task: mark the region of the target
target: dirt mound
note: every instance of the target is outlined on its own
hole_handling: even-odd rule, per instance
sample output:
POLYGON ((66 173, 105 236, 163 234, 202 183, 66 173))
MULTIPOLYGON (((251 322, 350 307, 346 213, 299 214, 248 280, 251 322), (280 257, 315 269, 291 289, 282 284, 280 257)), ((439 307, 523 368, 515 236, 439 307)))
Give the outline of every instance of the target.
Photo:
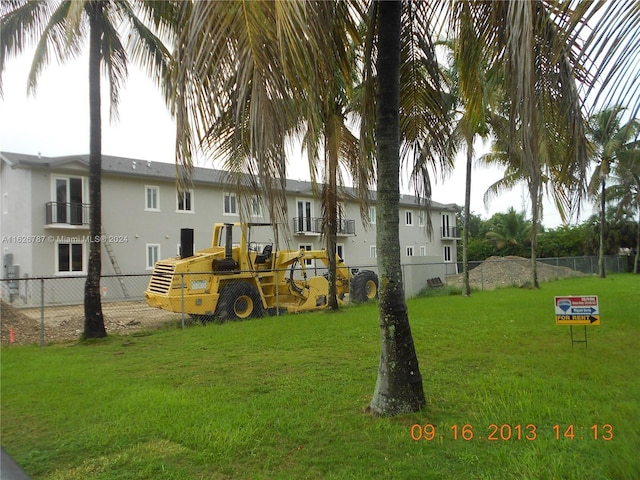
MULTIPOLYGON (((471 287, 487 290, 510 286, 523 286, 531 283, 531 260, 523 257, 511 256, 502 257, 492 256, 470 270, 469 275, 471 287)), ((543 282, 574 276, 584 276, 584 274, 567 267, 555 266, 537 261, 537 267, 538 281, 543 282)), ((462 285, 462 274, 446 278, 449 284, 456 285, 462 285)))
MULTIPOLYGON (((105 326, 108 334, 124 334, 147 329, 151 329, 175 323, 180 315, 149 307, 144 301, 122 301, 124 302, 103 303, 102 307, 105 326)), ((40 340, 40 325, 41 311, 39 307, 33 308, 17 308, 6 302, 0 300, 1 345, 10 345, 10 331, 13 329, 16 344, 38 344, 40 340)), ((71 305, 67 306, 44 306, 44 339, 45 343, 77 340, 83 332, 84 324, 84 305, 71 305)))
POLYGON ((40 331, 38 321, 24 314, 9 304, 0 299, 0 311, 1 335, 0 339, 2 345, 8 345, 10 342, 10 331, 14 330, 14 337, 17 338, 16 332, 19 332, 20 343, 39 343, 40 331))

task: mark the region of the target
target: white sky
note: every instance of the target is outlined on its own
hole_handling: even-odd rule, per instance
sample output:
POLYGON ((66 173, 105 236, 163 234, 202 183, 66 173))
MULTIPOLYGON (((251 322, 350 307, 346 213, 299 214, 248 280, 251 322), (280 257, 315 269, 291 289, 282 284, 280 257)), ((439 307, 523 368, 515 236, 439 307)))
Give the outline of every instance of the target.
MULTIPOLYGON (((0 99, 0 151, 5 151, 47 156, 57 156, 89 153, 88 107, 88 61, 86 55, 62 65, 52 63, 42 72, 35 95, 28 96, 26 92, 28 73, 33 52, 28 51, 20 57, 8 61, 3 76, 4 99, 0 99)), ((109 123, 107 84, 103 81, 103 119, 102 148, 103 154, 170 163, 174 162, 175 126, 155 85, 131 64, 128 78, 120 96, 119 119, 116 123, 109 123)), ((502 177, 502 171, 474 166, 472 182, 472 212, 486 218, 497 212, 504 212, 511 206, 519 211, 530 206, 521 187, 494 200, 487 211, 481 199, 488 186, 502 177)), ((464 205, 465 168, 464 159, 460 159, 453 174, 445 181, 439 180, 434 188, 433 201, 464 205)), ((295 179, 308 179, 306 157, 289 158, 288 177, 295 179)), ((560 218, 553 206, 545 202, 543 223, 548 229, 560 225, 560 218)), ((579 222, 591 214, 591 210, 585 210, 579 222)), ((198 166, 210 167, 212 162, 198 166)), ((405 186, 405 193, 413 193, 405 186)))

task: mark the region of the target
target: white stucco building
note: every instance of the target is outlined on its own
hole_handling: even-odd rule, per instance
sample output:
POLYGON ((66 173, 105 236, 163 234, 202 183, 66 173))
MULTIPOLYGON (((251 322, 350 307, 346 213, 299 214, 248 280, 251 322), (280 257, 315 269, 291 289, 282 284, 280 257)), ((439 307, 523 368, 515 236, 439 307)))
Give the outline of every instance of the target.
MULTIPOLYGON (((177 255, 181 228, 194 228, 195 250, 210 246, 212 223, 240 221, 240 202, 234 187, 227 182, 225 172, 207 168, 194 168, 191 188, 179 194, 176 188, 176 165, 103 155, 102 168, 102 221, 105 238, 102 251, 103 274, 150 272, 156 260, 177 255)), ((89 243, 88 155, 45 157, 0 151, 0 230, 3 265, 2 278, 51 276, 58 277, 86 274, 89 243)), ((430 271, 420 273, 427 278, 455 272, 457 230, 454 206, 431 202, 431 218, 434 234, 429 238, 425 231, 426 219, 414 196, 403 195, 400 202, 400 241, 403 265, 434 264, 430 271)), ((286 180, 289 232, 286 239, 279 239, 280 244, 288 243, 287 248, 321 248, 321 200, 314 196, 309 182, 286 180)), ((372 267, 376 266, 375 191, 370 208, 371 225, 362 224, 356 197, 350 197, 348 188, 338 234, 338 252, 349 266, 372 267)), ((266 206, 256 198, 251 200, 251 221, 269 222, 266 206)))

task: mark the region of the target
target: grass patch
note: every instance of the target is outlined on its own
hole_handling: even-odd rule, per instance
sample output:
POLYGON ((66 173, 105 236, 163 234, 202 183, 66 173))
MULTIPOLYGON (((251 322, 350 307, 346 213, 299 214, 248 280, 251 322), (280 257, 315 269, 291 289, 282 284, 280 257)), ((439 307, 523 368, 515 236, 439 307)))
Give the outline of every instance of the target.
MULTIPOLYGON (((426 287, 418 292, 415 298, 421 298, 436 297, 447 296, 462 295, 463 290, 462 287, 445 284, 441 287, 437 288, 432 288, 426 287)), ((471 288, 472 293, 479 290, 475 288, 471 288)))
POLYGON ((410 300, 409 312, 428 404, 424 412, 393 418, 374 418, 363 413, 375 386, 379 349, 379 336, 376 305, 362 305, 333 314, 322 312, 219 325, 197 326, 184 330, 162 329, 145 336, 116 336, 90 343, 2 348, 2 444, 33 479, 366 479, 375 478, 432 479, 455 478, 482 479, 640 479, 639 445, 640 391, 639 321, 640 285, 638 276, 619 274, 606 278, 574 278, 543 284, 539 291, 513 288, 473 293, 472 297, 440 296, 410 300), (602 326, 589 327, 589 345, 571 347, 568 328, 553 324, 553 295, 599 294, 602 326), (435 439, 415 441, 411 438, 412 424, 435 425, 435 439), (488 441, 491 424, 511 426, 511 440, 488 441), (597 425, 599 437, 607 436, 605 424, 612 425, 613 440, 592 439, 591 425, 597 425), (462 439, 463 425, 471 425, 473 440, 462 439), (574 426, 574 440, 563 435, 570 424, 574 426), (530 424, 536 427, 535 441, 524 438, 532 435, 530 424), (553 426, 559 425, 559 440, 553 426))

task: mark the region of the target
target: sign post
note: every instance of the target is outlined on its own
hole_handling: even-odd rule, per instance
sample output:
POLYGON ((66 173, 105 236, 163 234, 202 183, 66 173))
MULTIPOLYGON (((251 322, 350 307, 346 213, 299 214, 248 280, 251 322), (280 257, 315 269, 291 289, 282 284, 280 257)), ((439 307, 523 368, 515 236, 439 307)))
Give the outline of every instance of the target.
POLYGON ((587 346, 587 326, 596 325, 600 325, 600 315, 599 310, 598 297, 593 295, 581 296, 577 295, 571 296, 558 296, 554 297, 556 325, 570 325, 572 348, 574 343, 585 343, 585 349, 587 346), (573 326, 579 326, 584 325, 584 340, 574 340, 573 333, 573 326))

